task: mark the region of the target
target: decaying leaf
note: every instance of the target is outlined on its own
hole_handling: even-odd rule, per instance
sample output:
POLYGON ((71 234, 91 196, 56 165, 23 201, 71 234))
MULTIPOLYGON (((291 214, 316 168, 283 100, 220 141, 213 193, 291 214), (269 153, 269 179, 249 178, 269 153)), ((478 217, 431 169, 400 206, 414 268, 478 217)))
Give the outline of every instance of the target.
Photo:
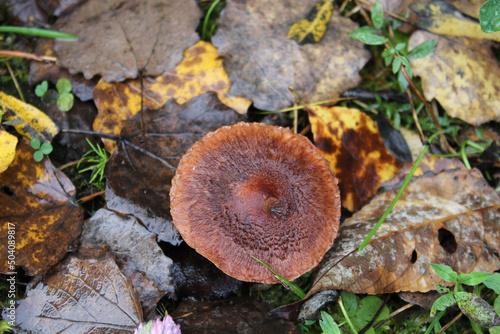
POLYGON ((488 39, 496 41, 500 41, 500 32, 490 33, 484 33, 481 29, 479 22, 464 15, 453 5, 444 1, 430 1, 428 2, 419 2, 411 4, 409 7, 419 15, 417 26, 420 28, 436 34, 467 37, 481 39, 488 39))
POLYGON ((75 257, 69 257, 59 267, 59 271, 48 277, 31 289, 27 290, 26 297, 20 301, 16 311, 16 325, 23 330, 34 333, 63 333, 80 334, 93 333, 130 334, 142 320, 142 311, 129 278, 123 275, 112 258, 96 259, 82 259, 75 257))
POLYGON ((60 17, 56 24, 58 30, 73 34, 78 36, 78 41, 73 42, 61 41, 56 41, 54 47, 60 66, 67 68, 72 73, 82 72, 87 79, 91 79, 95 75, 101 75, 104 81, 122 81, 128 78, 136 78, 140 74, 145 75, 156 76, 171 69, 181 61, 183 50, 197 42, 199 38, 195 31, 202 13, 192 0, 182 1, 168 0, 129 1, 113 0, 106 1, 96 0, 90 0, 77 8, 71 15, 60 17))
POLYGON ((376 123, 365 114, 358 110, 341 107, 312 107, 309 111, 309 118, 315 143, 319 150, 331 163, 331 167, 339 181, 339 186, 342 199, 342 205, 350 211, 354 211, 375 194, 381 183, 392 178, 402 165, 386 148, 380 135, 376 123))
POLYGON ((48 116, 38 109, 34 107, 0 91, 0 108, 2 108, 4 112, 3 118, 14 123, 14 127, 17 131, 19 133, 29 140, 33 138, 37 138, 42 142, 50 142, 59 130, 52 120, 48 116))
MULTIPOLYGON (((222 66, 222 61, 218 56, 216 48, 211 44, 204 42, 200 42, 185 51, 183 61, 176 68, 157 77, 144 79, 142 89, 144 107, 151 110, 157 109, 164 105, 169 99, 174 98, 178 104, 182 104, 197 96, 209 91, 216 92, 219 99, 228 106, 241 113, 245 113, 251 103, 249 100, 237 97, 230 97, 228 93, 230 85, 229 79, 222 66)), ((107 83, 101 80, 94 91, 94 99, 99 111, 98 116, 94 123, 94 130, 107 133, 119 134, 125 122, 138 112, 141 106, 141 80, 129 80, 122 83, 107 83)), ((110 141, 106 141, 106 149, 112 153, 117 147, 110 141)))
POLYGON ((300 20, 292 25, 288 33, 287 38, 291 38, 297 41, 301 45, 309 43, 316 43, 320 41, 325 33, 333 10, 333 1, 329 0, 322 0, 317 3, 307 15, 305 19, 300 20))
POLYGON ((3 173, 9 166, 13 161, 15 156, 16 148, 18 141, 17 137, 10 134, 2 128, 0 126, 0 173, 3 173))
POLYGON ((404 291, 418 291, 423 292, 435 289, 434 283, 447 284, 430 268, 430 263, 445 264, 451 267, 458 273, 468 273, 472 271, 492 272, 500 268, 498 253, 500 249, 500 195, 489 186, 478 170, 462 170, 441 173, 435 176, 423 176, 409 184, 394 208, 366 248, 360 252, 356 251, 360 244, 392 201, 398 189, 381 194, 343 223, 340 227, 338 236, 332 248, 320 265, 311 289, 309 295, 324 289, 337 289, 360 293, 377 294, 404 291))
POLYGON ((421 59, 412 59, 411 62, 414 74, 422 78, 423 91, 427 100, 436 99, 451 117, 457 117, 473 125, 477 126, 490 121, 500 121, 500 75, 500 67, 496 58, 488 45, 479 40, 463 38, 446 38, 422 31, 417 31, 411 37, 409 43, 410 49, 427 40, 439 38, 439 42, 433 54, 421 59))
MULTIPOLYGON (((15 265, 25 267, 27 275, 40 275, 44 273, 52 266, 61 260, 68 252, 76 249, 77 238, 80 234, 83 221, 83 211, 74 203, 75 189, 68 178, 51 164, 48 158, 38 164, 33 159, 33 151, 27 142, 23 141, 19 143, 14 161, 6 171, 0 175, 0 229, 0 254, 7 254, 7 231, 10 226, 15 226, 16 251, 15 258, 15 265)), ((15 271, 15 268, 8 267, 7 261, 0 261, 0 273, 15 271)))
POLYGON ((225 125, 229 125, 245 119, 246 115, 240 115, 220 102, 214 93, 206 93, 189 101, 183 105, 179 105, 173 100, 168 101, 162 108, 143 113, 145 128, 145 141, 142 140, 140 121, 140 113, 128 121, 120 134, 136 146, 119 145, 119 150, 112 156, 107 165, 106 172, 108 179, 108 187, 106 196, 108 208, 123 214, 134 214, 152 232, 158 234, 158 239, 175 244, 180 243, 180 236, 171 221, 169 195, 171 180, 175 171, 173 167, 177 165, 181 157, 194 142, 200 139, 207 133, 225 125))
POLYGON ((251 100, 257 108, 265 110, 277 110, 291 105, 296 101, 289 89, 290 85, 296 91, 300 98, 308 102, 337 98, 341 92, 357 85, 361 81, 358 72, 368 60, 369 54, 360 42, 350 39, 347 35, 357 28, 357 24, 337 13, 333 13, 326 33, 320 43, 299 46, 296 41, 286 38, 291 25, 303 18, 315 4, 316 0, 299 1, 243 0, 228 1, 225 9, 220 16, 217 34, 211 39, 224 59, 224 66, 232 84, 229 92, 231 96, 242 96, 251 100))
POLYGON ((107 244, 111 250, 124 266, 121 270, 132 280, 132 284, 137 292, 145 313, 151 312, 155 307, 158 300, 168 293, 170 297, 174 297, 174 288, 171 273, 172 260, 164 255, 157 243, 155 235, 148 231, 132 216, 120 216, 113 212, 105 209, 100 209, 85 224, 80 240, 82 244, 100 245, 107 244))

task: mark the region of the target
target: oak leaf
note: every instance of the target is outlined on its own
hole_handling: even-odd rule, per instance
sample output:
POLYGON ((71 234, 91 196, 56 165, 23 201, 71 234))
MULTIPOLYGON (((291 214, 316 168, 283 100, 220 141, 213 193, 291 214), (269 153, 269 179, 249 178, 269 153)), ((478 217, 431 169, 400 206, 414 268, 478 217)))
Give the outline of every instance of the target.
MULTIPOLYGON (((80 234, 83 221, 83 211, 74 203, 75 189, 70 180, 61 172, 51 164, 50 160, 46 158, 40 163, 36 163, 33 158, 33 151, 27 142, 23 141, 19 143, 14 161, 6 171, 0 175, 0 203, 0 254, 7 254, 7 231, 9 226, 15 225, 15 232, 16 250, 15 259, 16 265, 24 267, 28 275, 41 275, 58 262, 69 252, 76 249, 77 239, 80 234)), ((7 261, 0 261, 0 273, 15 271, 7 265, 7 261)))
POLYGON ((456 117, 475 126, 491 121, 500 121, 500 75, 500 67, 496 58, 487 43, 476 39, 458 38, 445 38, 422 31, 416 31, 411 37, 409 43, 410 49, 428 40, 438 38, 439 42, 433 54, 421 59, 412 59, 411 63, 414 75, 421 77, 424 94, 427 100, 436 99, 451 117, 456 117))
POLYGON ((366 248, 362 252, 356 251, 363 240, 376 223, 392 201, 398 189, 386 192, 377 197, 341 225, 333 247, 325 257, 316 274, 309 295, 325 289, 347 290, 356 293, 379 294, 403 291, 424 292, 437 289, 434 284, 447 285, 430 267, 430 263, 450 265, 457 273, 468 273, 473 271, 494 272, 500 268, 498 253, 500 249, 500 195, 488 185, 478 170, 462 170, 444 172, 434 176, 421 177, 409 184, 394 208, 366 248))
POLYGON ((331 164, 330 166, 339 180, 339 185, 343 206, 353 212, 366 201, 375 195, 381 183, 392 178, 402 165, 386 148, 377 128, 377 124, 364 113, 358 110, 341 107, 311 107, 309 111, 309 119, 316 146, 331 164))

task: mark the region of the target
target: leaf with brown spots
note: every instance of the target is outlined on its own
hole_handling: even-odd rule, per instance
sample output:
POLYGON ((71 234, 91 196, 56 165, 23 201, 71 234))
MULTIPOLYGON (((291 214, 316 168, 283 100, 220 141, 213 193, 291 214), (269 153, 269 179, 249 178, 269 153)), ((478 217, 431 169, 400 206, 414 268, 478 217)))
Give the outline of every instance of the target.
POLYGON ((16 148, 18 141, 17 137, 12 135, 6 131, 0 125, 0 173, 3 173, 9 166, 13 162, 15 155, 16 148))
POLYGON ((450 266, 459 273, 468 273, 472 271, 493 272, 500 268, 500 195, 488 185, 478 170, 461 169, 457 171, 444 172, 435 176, 423 176, 409 184, 389 216, 363 251, 356 251, 361 243, 395 197, 397 189, 382 194, 377 197, 341 225, 333 247, 325 257, 315 277, 309 295, 325 289, 346 290, 356 293, 381 294, 403 291, 424 292, 435 289, 434 283, 447 284, 430 268, 430 262, 450 266))
POLYGON ((292 105, 296 100, 288 88, 292 86, 302 100, 309 102, 337 98, 341 92, 355 86, 361 81, 358 72, 369 59, 369 54, 360 42, 349 38, 348 34, 357 28, 357 24, 336 12, 332 14, 325 34, 319 43, 300 45, 294 40, 286 38, 292 25, 306 16, 318 0, 295 1, 251 0, 229 0, 221 15, 217 33, 211 40, 224 58, 224 66, 232 83, 229 93, 233 96, 242 96, 251 100, 257 108, 264 110, 276 110, 292 105))
POLYGON ((63 333, 80 334, 89 333, 130 334, 142 320, 142 311, 134 290, 129 279, 122 274, 113 259, 109 257, 99 258, 83 258, 72 256, 59 265, 55 273, 45 278, 33 288, 27 290, 26 297, 20 301, 16 311, 16 326, 29 333, 63 333))
POLYGON ((433 54, 424 58, 411 60, 414 75, 421 76, 424 95, 429 100, 436 99, 450 116, 459 118, 475 126, 491 121, 500 121, 500 75, 500 67, 489 43, 476 39, 443 37, 422 31, 416 31, 411 37, 409 43, 410 49, 430 39, 438 38, 439 42, 433 54))
POLYGON ((340 107, 314 107, 309 109, 309 118, 315 143, 319 150, 331 162, 331 167, 339 181, 339 185, 343 206, 349 210, 354 211, 375 194, 381 183, 392 178, 402 165, 386 148, 378 131, 377 124, 365 114, 356 109, 351 109, 340 107))
POLYGON ((136 78, 140 73, 144 75, 157 76, 175 67, 181 60, 183 51, 197 42, 199 38, 195 31, 201 16, 201 12, 193 0, 182 1, 170 0, 151 0, 147 1, 135 0, 128 1, 116 0, 103 1, 99 0, 89 0, 79 7, 70 15, 60 17, 56 24, 55 29, 79 36, 78 40, 73 42, 61 41, 56 40, 54 47, 58 60, 59 65, 66 68, 72 73, 82 72, 87 80, 99 74, 106 81, 122 81, 129 78, 136 78))
MULTIPOLYGON (((40 163, 36 163, 33 158, 33 151, 27 142, 23 141, 19 143, 14 161, 6 171, 0 175, 0 232, 0 254, 6 257, 7 251, 8 227, 15 224, 15 243, 16 247, 15 264, 24 267, 28 275, 41 275, 58 262, 70 251, 76 248, 77 239, 80 234, 83 221, 83 211, 74 203, 75 189, 68 178, 52 165, 47 157, 40 163)), ((0 261, 0 272, 4 273, 14 271, 6 261, 0 261)))
MULTIPOLYGON (((183 104, 195 97, 209 91, 216 92, 220 101, 242 114, 246 112, 252 101, 237 97, 230 97, 228 93, 230 85, 229 79, 222 66, 222 61, 219 57, 216 48, 211 44, 204 42, 200 42, 185 51, 183 60, 176 68, 157 77, 144 79, 142 90, 144 107, 151 110, 157 109, 164 105, 169 99, 174 98, 178 104, 183 104)), ((99 111, 98 115, 94 123, 94 130, 107 133, 119 134, 125 122, 137 113, 141 106, 141 80, 129 80, 122 83, 107 83, 101 80, 94 91, 94 99, 99 111)), ((106 148, 111 152, 115 150, 117 146, 106 140, 106 148)))
POLYGON ((144 112, 145 138, 143 142, 140 124, 140 114, 136 115, 127 122, 121 133, 122 137, 137 146, 130 146, 123 142, 118 145, 119 150, 114 153, 108 162, 106 169, 108 183, 106 193, 107 207, 112 210, 124 214, 131 214, 138 218, 150 231, 158 234, 158 239, 169 242, 175 245, 181 242, 179 234, 173 225, 170 213, 170 204, 169 193, 176 166, 182 156, 193 144, 207 133, 225 125, 230 125, 246 119, 246 115, 240 115, 220 102, 214 93, 206 93, 181 105, 172 100, 168 101, 162 108, 144 112))

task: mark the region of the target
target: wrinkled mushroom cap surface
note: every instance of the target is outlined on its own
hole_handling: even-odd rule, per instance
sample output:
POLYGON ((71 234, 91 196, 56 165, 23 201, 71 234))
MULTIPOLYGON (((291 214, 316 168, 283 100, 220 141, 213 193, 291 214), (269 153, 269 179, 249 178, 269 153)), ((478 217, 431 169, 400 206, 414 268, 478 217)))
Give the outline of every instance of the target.
POLYGON ((185 241, 200 254, 207 258, 225 273, 237 279, 251 282, 274 283, 279 282, 269 270, 250 257, 253 256, 261 260, 286 279, 293 280, 316 266, 333 243, 337 233, 340 214, 340 199, 337 181, 326 160, 306 137, 294 134, 288 129, 257 123, 239 123, 232 126, 226 126, 208 134, 190 148, 180 161, 171 189, 171 212, 174 223, 185 241))

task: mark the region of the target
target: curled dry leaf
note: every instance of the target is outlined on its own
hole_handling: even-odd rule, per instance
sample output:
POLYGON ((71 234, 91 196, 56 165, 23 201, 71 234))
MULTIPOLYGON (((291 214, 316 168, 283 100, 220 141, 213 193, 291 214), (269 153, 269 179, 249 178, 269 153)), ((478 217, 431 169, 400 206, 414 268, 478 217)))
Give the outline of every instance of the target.
POLYGON ((77 257, 69 257, 59 266, 58 271, 46 278, 32 289, 28 289, 25 298, 19 302, 16 312, 16 326, 28 332, 45 333, 83 334, 90 333, 130 334, 142 320, 142 311, 134 290, 129 279, 122 274, 112 258, 94 259, 81 259, 77 257))
POLYGON ((402 165, 386 148, 380 135, 376 123, 365 114, 358 110, 341 107, 311 107, 308 112, 315 143, 318 148, 331 164, 331 168, 339 180, 339 184, 342 200, 342 205, 350 211, 355 211, 367 200, 371 198, 377 191, 381 183, 392 178, 402 165))
MULTIPOLYGON (((58 262, 70 251, 76 249, 77 238, 80 234, 83 221, 83 211, 74 203, 75 189, 69 179, 46 159, 39 163, 34 162, 33 151, 26 142, 22 140, 19 144, 14 161, 6 171, 0 174, 0 203, 0 254, 7 254, 7 231, 10 226, 15 226, 16 251, 15 258, 16 265, 24 267, 28 275, 41 275, 58 262)), ((0 272, 5 273, 16 269, 8 266, 7 261, 0 261, 0 272)))
MULTIPOLYGON (((101 80, 95 90, 94 99, 99 111, 93 126, 95 131, 115 134, 119 134, 125 122, 137 113, 141 107, 141 93, 144 108, 152 110, 162 107, 169 99, 174 98, 178 104, 183 104, 195 97, 209 91, 216 92, 220 101, 242 114, 246 113, 251 101, 237 97, 230 97, 228 93, 230 85, 229 79, 222 66, 222 61, 219 57, 216 48, 211 44, 204 42, 199 42, 192 47, 186 50, 182 62, 175 68, 157 77, 144 79, 141 86, 141 79, 129 80, 122 83, 108 83, 101 80)), ((106 149, 112 153, 116 149, 116 145, 110 141, 105 141, 106 149)))
POLYGON ((225 125, 229 125, 245 119, 245 115, 240 115, 220 102, 214 93, 207 93, 179 106, 175 101, 171 100, 160 109, 148 111, 143 114, 145 127, 145 140, 142 142, 140 113, 128 121, 122 131, 122 136, 144 150, 140 151, 127 145, 120 145, 118 150, 110 159, 106 168, 108 187, 106 194, 107 206, 114 211, 124 214, 132 214, 140 220, 152 232, 158 234, 158 239, 175 244, 180 243, 179 235, 172 223, 169 209, 170 205, 169 193, 175 170, 170 167, 175 167, 188 148, 207 133, 225 125))
POLYGON ((498 253, 500 249, 500 195, 489 186, 478 170, 464 169, 452 172, 444 172, 436 176, 419 178, 409 185, 386 220, 372 239, 369 245, 361 252, 357 251, 358 247, 394 198, 397 189, 380 195, 342 224, 336 242, 319 267, 308 295, 326 289, 347 290, 356 293, 378 294, 405 291, 418 291, 423 292, 435 289, 434 283, 447 284, 430 268, 430 263, 444 264, 450 266, 456 271, 466 273, 473 271, 493 272, 500 268, 498 253))
POLYGON ((446 38, 423 31, 417 31, 411 37, 409 43, 410 49, 428 40, 438 38, 439 42, 433 54, 425 58, 411 60, 414 75, 420 76, 422 80, 423 91, 427 100, 436 99, 451 117, 457 117, 475 126, 491 121, 500 121, 500 75, 500 67, 496 58, 490 48, 489 44, 480 40, 463 38, 446 38))
POLYGON ((85 224, 80 240, 82 244, 100 245, 107 244, 112 252, 120 259, 119 264, 126 276, 131 278, 133 285, 137 292, 146 314, 154 309, 158 300, 168 293, 170 297, 175 297, 171 271, 172 260, 165 256, 156 242, 156 236, 145 228, 132 216, 121 216, 111 211, 104 209, 100 209, 85 224))
POLYGON ((58 60, 59 65, 68 69, 72 74, 82 72, 87 80, 96 75, 101 75, 105 81, 122 81, 128 78, 136 78, 139 74, 155 76, 171 69, 181 61, 183 50, 197 42, 199 38, 195 31, 202 13, 193 1, 157 0, 140 1, 136 0, 131 1, 111 0, 107 1, 95 0, 90 0, 77 8, 71 15, 60 17, 56 23, 58 30, 79 36, 76 42, 56 41, 54 47, 58 60))
POLYGON ((245 0, 228 1, 225 9, 220 18, 217 33, 212 39, 213 43, 224 57, 224 66, 232 83, 229 93, 233 96, 242 96, 251 100, 257 108, 265 110, 276 110, 292 105, 295 101, 288 87, 293 87, 299 96, 307 102, 337 98, 341 92, 357 85, 361 79, 357 72, 368 62, 369 54, 360 42, 349 38, 348 34, 357 28, 357 24, 337 13, 332 14, 327 31, 320 43, 299 46, 296 41, 287 38, 288 31, 293 24, 305 17, 310 10, 316 4, 316 0, 299 1, 245 0))

